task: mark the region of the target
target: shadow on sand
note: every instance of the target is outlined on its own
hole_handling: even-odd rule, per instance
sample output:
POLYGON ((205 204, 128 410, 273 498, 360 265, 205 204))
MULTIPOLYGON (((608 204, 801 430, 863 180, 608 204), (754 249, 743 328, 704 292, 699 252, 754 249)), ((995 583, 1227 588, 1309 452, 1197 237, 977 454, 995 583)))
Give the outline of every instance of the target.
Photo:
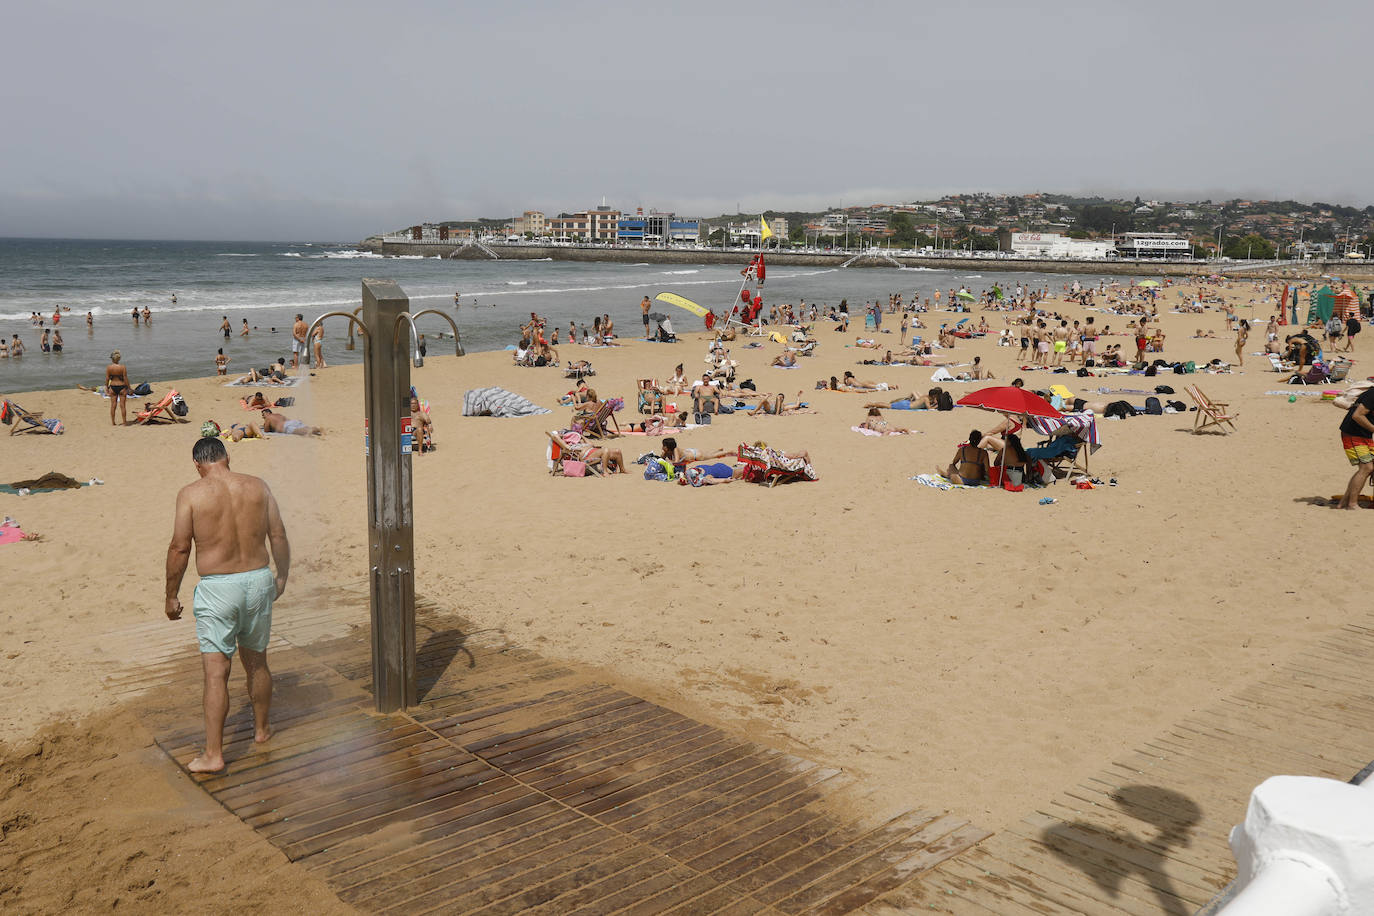
POLYGON ((1080 821, 1058 824, 1042 832, 1041 841, 1060 859, 1088 875, 1098 887, 1115 898, 1121 896, 1123 883, 1133 875, 1151 888, 1163 912, 1172 916, 1190 916, 1195 909, 1179 896, 1166 872, 1166 861, 1171 851, 1190 845, 1192 829, 1200 821, 1202 812, 1197 803, 1178 792, 1154 786, 1125 786, 1110 796, 1123 813, 1155 828, 1138 835, 1126 829, 1109 830, 1099 825, 1080 821))

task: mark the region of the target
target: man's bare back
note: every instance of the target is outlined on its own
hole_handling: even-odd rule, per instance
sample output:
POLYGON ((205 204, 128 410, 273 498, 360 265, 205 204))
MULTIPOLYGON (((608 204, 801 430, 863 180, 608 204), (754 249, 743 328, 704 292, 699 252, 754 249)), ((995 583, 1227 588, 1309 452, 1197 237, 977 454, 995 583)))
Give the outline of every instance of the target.
POLYGON ((267 540, 271 515, 275 514, 275 503, 265 483, 253 476, 232 472, 226 472, 201 479, 183 488, 178 498, 187 502, 192 519, 192 536, 195 542, 197 573, 202 576, 247 571, 268 566, 267 540))

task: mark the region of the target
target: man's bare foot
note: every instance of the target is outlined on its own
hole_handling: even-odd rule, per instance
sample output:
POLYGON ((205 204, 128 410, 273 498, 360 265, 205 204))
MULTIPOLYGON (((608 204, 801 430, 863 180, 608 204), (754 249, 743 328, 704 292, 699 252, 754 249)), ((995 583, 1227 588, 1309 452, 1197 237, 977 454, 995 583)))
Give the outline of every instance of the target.
POLYGON ((222 757, 218 758, 210 758, 206 755, 202 755, 197 757, 187 764, 187 771, 193 773, 216 773, 225 769, 225 765, 222 757))
POLYGON ((273 735, 273 730, 269 725, 266 729, 256 732, 254 740, 258 744, 269 742, 273 735))

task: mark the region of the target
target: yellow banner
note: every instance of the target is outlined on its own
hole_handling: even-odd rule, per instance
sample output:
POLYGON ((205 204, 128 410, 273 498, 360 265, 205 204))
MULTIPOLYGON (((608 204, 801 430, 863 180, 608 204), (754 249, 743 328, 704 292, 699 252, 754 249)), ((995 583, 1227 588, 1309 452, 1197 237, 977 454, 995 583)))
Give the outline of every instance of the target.
POLYGON ((686 298, 671 292, 664 292, 657 295, 655 299, 662 302, 682 308, 698 316, 703 318, 707 315, 709 310, 686 298))

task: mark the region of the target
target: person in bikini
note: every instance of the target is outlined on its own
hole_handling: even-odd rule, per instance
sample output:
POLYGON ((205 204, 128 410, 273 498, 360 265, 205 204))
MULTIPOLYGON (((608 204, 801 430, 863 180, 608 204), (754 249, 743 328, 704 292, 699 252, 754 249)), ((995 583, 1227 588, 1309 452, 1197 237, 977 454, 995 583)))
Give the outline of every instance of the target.
POLYGON ((880 407, 873 406, 868 409, 866 418, 859 424, 859 428, 869 430, 883 434, 902 435, 910 434, 910 429, 893 426, 882 416, 880 407))
POLYGON ((675 437, 668 437, 663 440, 660 457, 676 465, 684 465, 690 462, 726 457, 733 457, 737 454, 735 450, 719 450, 708 452, 693 448, 680 448, 675 437))
POLYGON ((127 367, 121 363, 121 352, 116 350, 111 353, 111 361, 106 370, 105 390, 110 402, 110 410, 111 424, 115 425, 114 417, 117 404, 123 425, 128 426, 126 398, 131 386, 127 373, 127 367))
POLYGON ((983 437, 981 432, 975 429, 971 431, 967 442, 959 446, 950 465, 944 469, 937 469, 937 474, 941 474, 953 482, 971 486, 977 486, 985 483, 987 478, 988 456, 981 446, 983 437))

